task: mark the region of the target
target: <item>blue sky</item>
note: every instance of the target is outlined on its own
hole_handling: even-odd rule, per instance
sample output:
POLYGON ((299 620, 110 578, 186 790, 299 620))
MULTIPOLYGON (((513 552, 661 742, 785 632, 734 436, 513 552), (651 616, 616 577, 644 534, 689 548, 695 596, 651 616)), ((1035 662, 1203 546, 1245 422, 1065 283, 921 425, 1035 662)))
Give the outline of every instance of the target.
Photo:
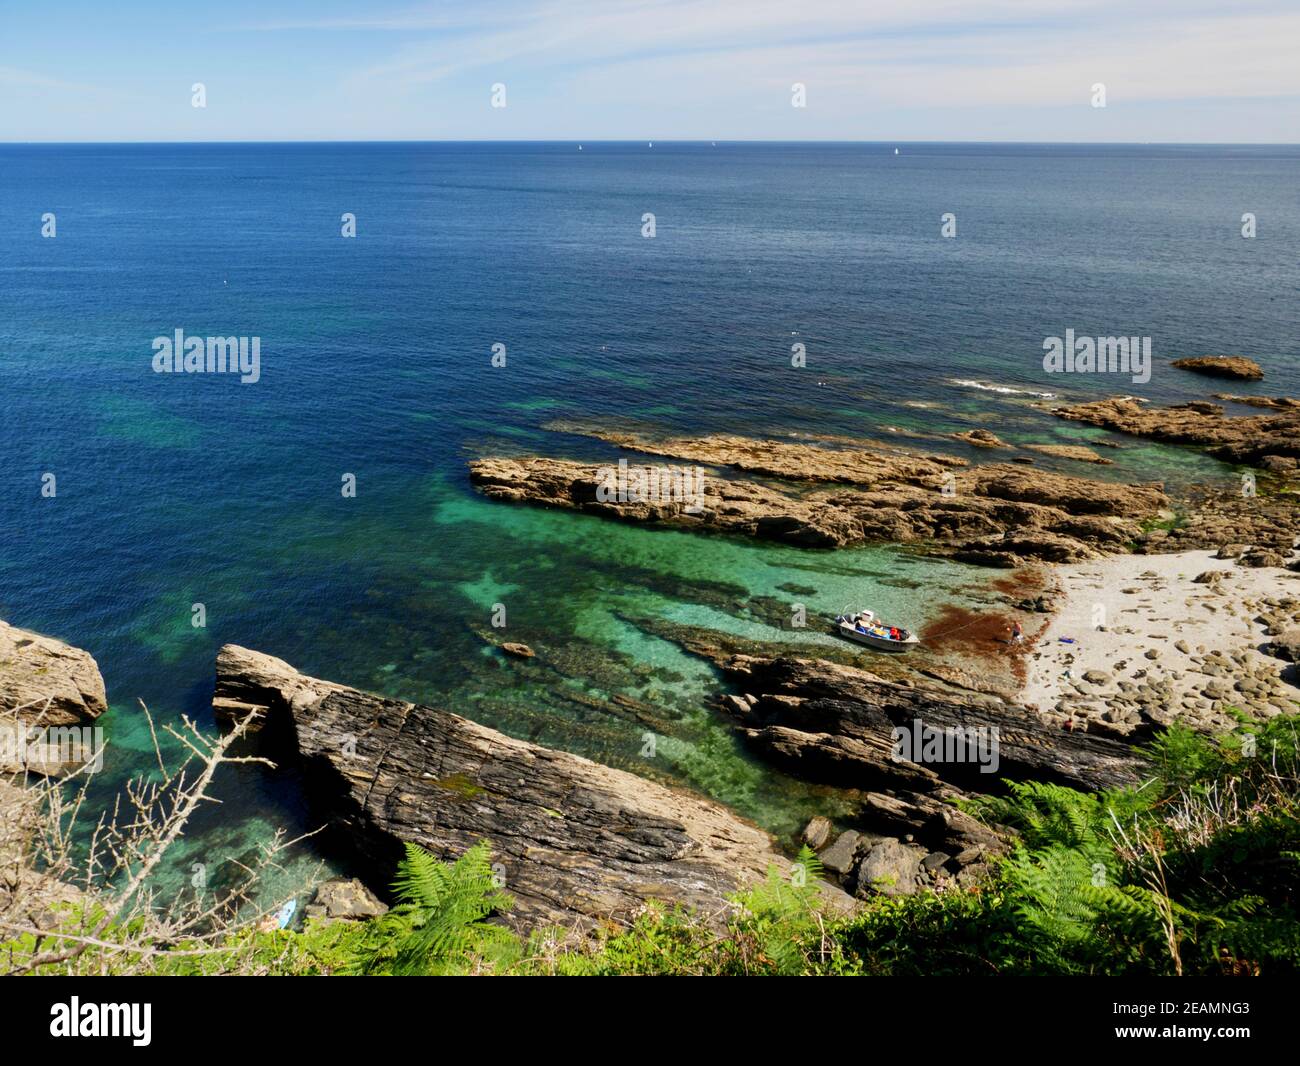
POLYGON ((463 0, 457 4, 286 0, 35 2, 0 0, 0 141, 467 139, 754 139, 1296 142, 1300 139, 1300 3, 1220 0, 979 0, 463 0), (490 107, 493 84, 506 85, 506 108, 490 107), (191 107, 191 85, 206 87, 207 108, 191 107), (1106 85, 1106 108, 1090 106, 1095 82, 1106 85), (791 107, 793 84, 806 85, 806 108, 791 107))

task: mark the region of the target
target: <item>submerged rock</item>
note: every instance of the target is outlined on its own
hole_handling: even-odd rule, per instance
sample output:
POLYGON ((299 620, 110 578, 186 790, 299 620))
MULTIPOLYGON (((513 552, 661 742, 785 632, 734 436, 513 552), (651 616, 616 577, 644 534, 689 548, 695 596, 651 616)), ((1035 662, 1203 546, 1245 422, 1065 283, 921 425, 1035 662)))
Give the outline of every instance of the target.
POLYGON ((1075 445, 1047 444, 1026 444, 1022 446, 1028 450, 1054 457, 1101 465, 1113 465, 1114 460, 1102 456, 1092 449, 1085 446, 1075 445))
POLYGON ((988 448, 1006 448, 1011 447, 990 431, 982 429, 973 429, 952 434, 953 439, 965 442, 977 447, 988 448))

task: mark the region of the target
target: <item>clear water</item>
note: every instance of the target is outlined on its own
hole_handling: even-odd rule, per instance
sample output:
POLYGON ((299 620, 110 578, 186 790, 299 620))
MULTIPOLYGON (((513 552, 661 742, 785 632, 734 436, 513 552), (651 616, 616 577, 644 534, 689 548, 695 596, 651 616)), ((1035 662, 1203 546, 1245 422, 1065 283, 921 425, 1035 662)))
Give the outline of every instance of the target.
MULTIPOLYGON (((1124 391, 1171 403, 1222 388, 1161 365, 1177 355, 1242 352, 1267 365, 1263 394, 1300 392, 1298 148, 908 146, 661 144, 569 144, 0 146, 0 618, 64 637, 96 654, 109 687, 111 751, 100 793, 151 763, 140 698, 164 721, 207 716, 214 654, 228 640, 267 651, 319 676, 443 706, 508 732, 702 790, 781 833, 841 800, 782 778, 746 756, 708 702, 717 687, 711 669, 651 632, 646 618, 799 644, 826 638, 773 627, 795 600, 820 613, 863 601, 919 625, 987 575, 885 549, 821 553, 620 526, 581 516, 494 505, 474 496, 464 473, 468 456, 506 449, 609 456, 603 445, 542 430, 551 419, 634 420, 673 431, 870 436, 889 426, 933 436, 981 424, 1014 441, 1086 442, 1095 431, 1058 422, 1019 396, 954 385, 966 378, 1079 399, 1124 391), (1079 334, 1152 335, 1158 366, 1150 384, 1042 373, 1042 339, 1072 327, 1079 334), (175 331, 261 337, 262 381, 151 372, 152 340, 175 331), (617 693, 657 710, 657 756, 641 757, 645 723, 593 705, 617 693), (488 646, 484 634, 533 644, 537 660, 506 660, 488 646), (1258 239, 1238 236, 1243 211, 1258 214, 1258 239), (958 215, 958 239, 938 236, 942 213, 958 215), (341 213, 357 214, 358 238, 339 237, 341 213), (43 212, 57 213, 57 239, 39 237, 43 212), (507 605, 507 630, 492 634, 493 604, 507 605), (809 368, 790 368, 794 342, 806 344, 809 368), (40 497, 44 472, 57 474, 57 498, 40 497), (357 498, 340 496, 342 474, 358 476, 357 498), (207 629, 190 626, 194 602, 206 604, 207 629), (507 345, 507 367, 489 365, 495 342, 507 345), (643 213, 656 214, 657 237, 641 237, 643 213)), ((186 842, 196 855, 243 854, 275 829, 309 828, 292 776, 243 768, 218 783, 223 803, 186 842)), ((1133 444, 1101 476, 1187 480, 1226 474, 1185 450, 1133 444)), ((284 880, 304 876, 316 859, 306 848, 284 880)))

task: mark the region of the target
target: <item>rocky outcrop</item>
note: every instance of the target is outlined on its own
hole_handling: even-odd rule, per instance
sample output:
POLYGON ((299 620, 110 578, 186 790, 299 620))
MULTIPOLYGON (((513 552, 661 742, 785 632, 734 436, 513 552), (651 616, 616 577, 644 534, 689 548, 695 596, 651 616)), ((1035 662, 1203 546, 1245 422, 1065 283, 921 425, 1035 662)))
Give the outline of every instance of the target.
MULTIPOLYGON (((1142 764, 1128 744, 1101 735, 1065 730, 1029 709, 1004 700, 914 679, 888 680, 860 668, 817 659, 731 654, 702 637, 685 642, 691 652, 710 658, 737 690, 721 700, 752 750, 795 777, 859 792, 861 801, 853 828, 844 830, 819 856, 824 866, 857 896, 909 894, 921 886, 939 887, 954 878, 961 883, 987 869, 987 860, 1005 851, 1007 835, 965 813, 953 803, 978 793, 1000 791, 1005 778, 1050 781, 1088 790, 1135 784, 1142 764), (979 738, 972 746, 927 751, 920 738, 979 738), (901 737, 918 741, 904 750, 901 737)), ((813 821, 804 833, 813 847, 826 845, 831 826, 813 821)))
POLYGON ((1251 359, 1240 356, 1203 356, 1176 359, 1170 364, 1176 368, 1210 376, 1252 381, 1262 380, 1264 376, 1262 368, 1251 359))
POLYGON ((545 429, 598 439, 626 450, 788 480, 863 485, 902 480, 914 483, 927 483, 949 469, 968 465, 966 460, 939 454, 920 453, 897 448, 885 442, 874 442, 872 449, 863 449, 858 442, 822 437, 808 443, 717 434, 700 437, 658 437, 647 434, 613 430, 581 423, 558 421, 546 424, 545 429))
POLYGON ((1229 418, 1221 405, 1200 401, 1163 408, 1151 408, 1131 398, 1113 398, 1057 408, 1053 412, 1061 418, 1166 443, 1197 446, 1225 462, 1262 466, 1271 458, 1282 469, 1294 469, 1300 454, 1300 408, 1280 408, 1283 413, 1229 418))
POLYGON ((729 687, 718 703, 753 752, 795 778, 850 791, 858 803, 857 813, 835 833, 826 819, 813 819, 804 830, 804 839, 819 852, 821 861, 850 891, 864 892, 860 867, 876 845, 889 838, 917 852, 922 864, 914 884, 938 887, 946 879, 968 879, 1005 846, 1005 834, 963 812, 953 803, 979 793, 1002 792, 1005 778, 1054 782, 1086 790, 1137 783, 1142 763, 1129 741, 1104 732, 1062 728, 1063 717, 1043 716, 1008 697, 994 696, 905 672, 889 678, 874 671, 899 668, 895 658, 883 657, 868 671, 856 662, 792 656, 779 647, 700 629, 642 619, 639 625, 715 665, 729 687), (932 753, 913 744, 914 758, 899 744, 904 735, 916 737, 919 731, 927 737, 973 738, 976 746, 932 753))
POLYGON ((91 723, 107 709, 105 687, 96 662, 90 654, 54 638, 11 626, 0 620, 0 772, 13 773, 22 772, 55 775, 79 768, 93 757, 95 749, 81 738, 69 743, 70 727, 81 727, 91 723))
MULTIPOLYGON (((806 547, 831 548, 866 542, 918 543, 935 553, 1008 568, 1032 560, 1071 561, 1121 549, 1141 531, 1141 521, 1163 514, 1170 503, 1159 485, 1125 485, 1005 464, 965 467, 937 457, 862 451, 726 437, 654 442, 628 435, 605 434, 623 446, 684 461, 710 464, 696 496, 609 492, 608 467, 569 460, 538 457, 477 459, 470 463, 470 479, 479 491, 494 499, 574 509, 615 519, 775 540, 806 547), (763 482, 716 474, 717 466, 767 475, 763 482), (821 482, 834 482, 851 488, 824 487, 821 482)), ((658 468, 646 467, 644 483, 663 478, 658 468)))
POLYGON ((0 774, 24 775, 10 782, 0 777, 0 916, 26 927, 51 928, 59 919, 52 908, 79 900, 82 892, 40 868, 34 858, 35 844, 47 818, 46 789, 59 786, 39 782, 32 774, 54 776, 79 768, 90 759, 81 757, 86 749, 67 745, 57 734, 81 733, 80 726, 93 721, 107 709, 104 683, 94 659, 86 652, 55 639, 0 622, 0 774))
POLYGON ((11 712, 28 724, 60 726, 80 724, 93 720, 107 709, 105 686, 97 664, 90 654, 54 638, 11 626, 0 620, 0 713, 11 712))
MULTIPOLYGON (((517 926, 630 917, 648 900, 661 900, 693 907, 710 916, 723 911, 725 895, 765 875, 770 864, 787 865, 763 832, 711 801, 575 756, 508 737, 446 711, 387 698, 306 677, 276 658, 228 645, 219 655, 215 698, 226 708, 258 705, 267 720, 262 739, 298 767, 317 808, 360 854, 373 862, 377 880, 389 878, 402 841, 419 844, 442 858, 456 858, 477 841, 488 840, 517 906, 505 919, 517 926)), ((827 898, 844 899, 828 887, 827 898)))
POLYGON ((802 778, 849 787, 874 790, 901 789, 922 793, 942 792, 945 785, 984 792, 999 778, 1044 780, 1088 790, 1134 784, 1140 762, 1128 744, 1099 736, 1068 731, 1050 723, 1032 710, 997 698, 915 680, 888 680, 862 669, 821 660, 786 657, 764 658, 736 655, 716 661, 725 676, 745 694, 746 711, 739 718, 752 745, 802 778), (895 728, 909 728, 915 720, 939 730, 990 730, 998 736, 998 765, 994 773, 985 773, 976 762, 958 761, 920 764, 892 759, 895 728))

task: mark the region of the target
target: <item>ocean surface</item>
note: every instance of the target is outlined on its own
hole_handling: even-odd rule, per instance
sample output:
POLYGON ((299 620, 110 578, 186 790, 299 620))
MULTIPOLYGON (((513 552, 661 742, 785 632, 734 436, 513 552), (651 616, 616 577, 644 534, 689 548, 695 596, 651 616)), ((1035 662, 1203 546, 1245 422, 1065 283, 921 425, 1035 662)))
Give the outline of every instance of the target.
MULTIPOLYGON (((980 425, 1013 442, 1086 442, 1095 432, 1050 418, 1033 401, 1131 393, 1161 403, 1203 398, 1225 385, 1168 368, 1179 355, 1246 354, 1265 365, 1269 379, 1234 392, 1300 394, 1300 147, 653 143, 0 146, 0 617, 91 650, 108 682, 110 752, 95 789, 100 801, 153 762, 140 700, 163 722, 189 714, 208 727, 214 654, 227 641, 279 655, 307 673, 445 707, 510 733, 711 794, 786 838, 810 813, 836 813, 844 798, 788 780, 749 758, 707 702, 718 686, 712 671, 651 632, 647 620, 682 622, 797 645, 832 639, 773 627, 772 615, 798 600, 814 615, 862 603, 920 626, 946 603, 977 600, 989 574, 883 547, 827 553, 622 526, 583 516, 486 503, 468 486, 469 457, 504 451, 615 457, 604 445, 542 428, 557 418, 693 433, 890 436, 971 457, 964 445, 930 439, 980 425), (1150 336, 1156 364, 1147 384, 1112 374, 1045 374, 1043 340, 1065 334, 1150 336), (153 372, 154 337, 188 334, 260 337, 260 379, 153 372), (644 723, 608 711, 615 694, 653 705, 663 716, 654 758, 644 757, 644 723), (484 638, 522 640, 546 652, 527 664, 505 659, 484 638), (340 236, 343 213, 356 215, 356 238, 340 236), (494 604, 506 605, 506 629, 491 628, 494 604), (1245 212, 1256 216, 1256 238, 1240 235, 1245 212), (956 215, 956 237, 941 237, 944 214, 956 215), (356 475, 355 498, 340 493, 343 474, 356 475), (43 474, 56 475, 55 497, 41 495, 43 474), (803 345, 807 366, 791 366, 792 345, 803 345), (40 235, 48 211, 58 235, 40 235)), ((250 856, 274 832, 313 829, 292 775, 240 767, 218 779, 218 798, 183 842, 187 862, 250 856)), ((1184 482, 1232 473, 1182 449, 1135 444, 1089 475, 1184 482)), ((291 893, 323 857, 306 846, 285 864, 274 891, 291 893)))

